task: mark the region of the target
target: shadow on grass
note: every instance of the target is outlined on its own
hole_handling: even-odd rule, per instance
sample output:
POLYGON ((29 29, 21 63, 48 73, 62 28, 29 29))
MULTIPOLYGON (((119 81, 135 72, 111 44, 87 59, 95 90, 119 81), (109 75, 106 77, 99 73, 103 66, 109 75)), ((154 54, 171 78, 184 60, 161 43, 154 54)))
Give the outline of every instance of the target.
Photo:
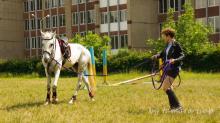
POLYGON ((66 103, 66 100, 61 100, 63 101, 58 101, 58 103, 54 104, 50 103, 49 105, 44 105, 45 101, 34 102, 30 102, 19 104, 14 105, 3 108, 0 109, 1 110, 5 110, 10 111, 18 109, 26 109, 36 107, 40 107, 45 106, 46 107, 52 105, 57 105, 61 104, 66 103))

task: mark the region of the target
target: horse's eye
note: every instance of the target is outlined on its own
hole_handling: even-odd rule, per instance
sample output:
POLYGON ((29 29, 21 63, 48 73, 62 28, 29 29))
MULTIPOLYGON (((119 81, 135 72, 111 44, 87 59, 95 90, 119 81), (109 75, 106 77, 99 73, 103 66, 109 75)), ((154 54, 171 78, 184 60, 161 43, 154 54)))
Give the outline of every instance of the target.
POLYGON ((50 48, 53 47, 53 44, 50 44, 50 48))

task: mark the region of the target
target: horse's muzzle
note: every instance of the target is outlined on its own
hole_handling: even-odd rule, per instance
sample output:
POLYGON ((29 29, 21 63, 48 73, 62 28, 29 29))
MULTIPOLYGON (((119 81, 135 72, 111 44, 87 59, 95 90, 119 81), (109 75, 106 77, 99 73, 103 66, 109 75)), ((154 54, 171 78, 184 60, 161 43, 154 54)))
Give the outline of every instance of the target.
POLYGON ((45 63, 48 63, 49 62, 49 58, 44 57, 43 59, 45 63))
POLYGON ((47 63, 50 61, 50 53, 46 51, 44 51, 43 54, 43 60, 46 64, 47 63))

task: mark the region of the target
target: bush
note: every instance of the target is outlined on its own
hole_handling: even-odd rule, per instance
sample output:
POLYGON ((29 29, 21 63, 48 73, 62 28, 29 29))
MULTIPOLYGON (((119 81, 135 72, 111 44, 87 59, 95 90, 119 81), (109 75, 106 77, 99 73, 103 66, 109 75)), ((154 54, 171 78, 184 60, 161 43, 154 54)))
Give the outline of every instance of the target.
MULTIPOLYGON (((120 50, 117 55, 108 56, 108 72, 129 72, 129 71, 134 69, 143 71, 148 70, 150 70, 151 66, 150 54, 145 52, 132 51, 126 50, 120 50)), ((99 72, 102 71, 102 64, 101 62, 97 62, 97 69, 99 72)))
MULTIPOLYGON (((117 72, 129 72, 132 70, 146 71, 150 71, 152 66, 152 62, 150 58, 152 56, 151 53, 147 52, 141 52, 129 50, 121 50, 115 55, 108 55, 108 73, 117 72)), ((185 59, 184 60, 183 69, 188 71, 209 72, 220 72, 220 48, 216 48, 215 50, 202 51, 202 52, 191 54, 186 55, 185 59)), ((41 62, 41 60, 35 59, 32 59, 28 60, 17 60, 1 61, 0 64, 0 74, 3 75, 7 75, 11 77, 13 76, 24 75, 24 74, 35 75, 37 74, 38 76, 45 77, 44 67, 43 66, 41 62)), ((62 70, 61 75, 62 76, 68 76, 68 77, 76 75, 76 73, 71 72, 73 71, 62 70)), ((102 61, 97 59, 96 64, 96 68, 97 72, 102 72, 103 67, 102 66, 102 61)))
POLYGON ((201 72, 220 72, 220 49, 217 49, 219 50, 204 52, 202 52, 195 54, 192 53, 192 54, 187 55, 185 59, 184 58, 184 63, 183 68, 186 70, 201 72))
POLYGON ((6 72, 14 74, 29 74, 35 72, 36 64, 37 64, 39 60, 35 59, 30 59, 32 60, 11 60, 3 62, 0 65, 0 72, 6 72))

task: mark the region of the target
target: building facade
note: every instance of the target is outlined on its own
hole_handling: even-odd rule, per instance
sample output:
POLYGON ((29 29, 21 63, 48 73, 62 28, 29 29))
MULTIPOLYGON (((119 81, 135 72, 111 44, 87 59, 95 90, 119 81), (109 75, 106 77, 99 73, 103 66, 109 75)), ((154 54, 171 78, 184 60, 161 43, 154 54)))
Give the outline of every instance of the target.
POLYGON ((13 1, 9 0, 5 1, 1 0, 0 3, 0 59, 3 59, 24 58, 24 36, 23 16, 22 17, 23 10, 23 4, 21 0, 17 0, 13 1))
MULTIPOLYGON (((184 11, 183 6, 187 0, 14 0, 13 2, 9 2, 9 0, 5 0, 0 2, 0 25, 1 29, 0 38, 0 58, 24 58, 40 57, 42 53, 41 47, 40 29, 42 25, 44 31, 56 31, 57 35, 61 37, 64 36, 71 38, 77 34, 84 35, 89 31, 103 35, 107 35, 111 37, 111 44, 112 50, 123 48, 146 49, 146 40, 150 38, 154 39, 159 37, 161 28, 163 23, 166 19, 168 9, 172 7, 175 11, 175 19, 184 11)), ((211 40, 218 43, 220 39, 220 0, 192 0, 191 2, 195 9, 195 15, 198 21, 200 21, 206 24, 210 24, 213 28, 213 34, 209 36, 211 40)))
POLYGON ((214 34, 210 35, 210 40, 216 42, 220 43, 220 0, 195 0, 195 6, 196 12, 195 10, 196 14, 195 13, 197 20, 198 21, 203 22, 203 23, 211 26, 213 30, 212 29, 213 33, 214 34))

